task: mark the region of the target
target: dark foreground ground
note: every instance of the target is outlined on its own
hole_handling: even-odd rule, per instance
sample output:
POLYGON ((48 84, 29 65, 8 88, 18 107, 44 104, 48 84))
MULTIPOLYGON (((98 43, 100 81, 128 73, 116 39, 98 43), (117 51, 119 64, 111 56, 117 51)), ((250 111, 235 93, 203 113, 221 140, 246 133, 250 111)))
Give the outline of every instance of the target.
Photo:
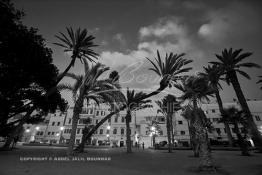
POLYGON ((130 154, 126 154, 124 148, 102 148, 90 149, 85 153, 76 155, 83 160, 57 161, 53 160, 35 161, 21 161, 20 158, 41 157, 45 158, 66 157, 66 152, 65 148, 61 147, 31 146, 20 146, 13 151, 0 151, 0 175, 58 175, 109 175, 123 175, 127 174, 134 175, 164 175, 205 174, 256 175, 262 175, 262 154, 252 152, 252 156, 248 157, 244 157, 240 155, 239 151, 213 151, 213 155, 218 171, 215 173, 201 173, 197 172, 197 168, 199 160, 200 159, 192 157, 192 151, 188 150, 176 150, 171 154, 164 150, 141 150, 133 149, 134 152, 130 154), (109 157, 112 159, 105 161, 89 161, 88 158, 98 158, 109 157))

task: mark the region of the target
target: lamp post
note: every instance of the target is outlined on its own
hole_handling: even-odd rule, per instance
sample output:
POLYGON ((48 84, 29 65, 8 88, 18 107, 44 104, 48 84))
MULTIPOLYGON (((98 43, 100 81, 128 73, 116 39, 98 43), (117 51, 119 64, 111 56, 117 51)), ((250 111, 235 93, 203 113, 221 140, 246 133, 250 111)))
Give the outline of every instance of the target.
POLYGON ((64 126, 61 126, 60 129, 60 134, 58 136, 60 135, 59 142, 60 145, 62 142, 62 136, 64 128, 64 126))

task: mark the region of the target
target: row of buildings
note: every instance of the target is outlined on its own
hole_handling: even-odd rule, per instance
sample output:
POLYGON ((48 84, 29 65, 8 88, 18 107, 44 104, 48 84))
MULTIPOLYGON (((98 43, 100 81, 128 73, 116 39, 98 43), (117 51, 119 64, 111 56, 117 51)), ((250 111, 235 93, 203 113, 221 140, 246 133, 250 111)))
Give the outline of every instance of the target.
MULTIPOLYGON (((23 138, 23 142, 30 142, 34 141, 55 144, 68 142, 70 137, 72 123, 73 107, 69 107, 67 111, 64 113, 58 110, 54 113, 48 115, 43 123, 36 125, 25 125, 25 132, 23 138)), ((139 111, 132 113, 132 117, 130 125, 131 127, 131 136, 133 145, 144 143, 145 147, 152 146, 152 135, 153 131, 152 122, 156 120, 160 129, 155 136, 156 142, 167 141, 167 137, 165 117, 157 113, 157 108, 150 108, 148 109, 139 111)), ((96 145, 125 146, 126 144, 126 139, 125 112, 123 110, 118 114, 113 116, 98 129, 92 137, 90 144, 96 145)), ((88 107, 83 108, 78 124, 75 143, 78 144, 81 142, 83 128, 85 127, 85 120, 88 118, 92 120, 90 124, 95 125, 108 114, 110 113, 110 109, 106 106, 89 105, 88 107)), ((213 140, 222 141, 227 141, 227 136, 224 124, 218 122, 220 117, 219 109, 217 104, 203 104, 201 107, 204 111, 212 123, 215 130, 211 133, 209 133, 209 138, 213 140)), ((189 145, 190 139, 188 127, 188 122, 181 115, 181 111, 179 111, 173 115, 173 121, 175 142, 179 145, 185 146, 189 145)), ((248 104, 252 113, 255 122, 262 133, 262 101, 253 100, 249 100, 248 104)), ((224 103, 225 108, 233 106, 240 108, 239 104, 235 101, 230 103, 224 103)), ((236 137, 233 126, 230 126, 234 137, 236 137)))

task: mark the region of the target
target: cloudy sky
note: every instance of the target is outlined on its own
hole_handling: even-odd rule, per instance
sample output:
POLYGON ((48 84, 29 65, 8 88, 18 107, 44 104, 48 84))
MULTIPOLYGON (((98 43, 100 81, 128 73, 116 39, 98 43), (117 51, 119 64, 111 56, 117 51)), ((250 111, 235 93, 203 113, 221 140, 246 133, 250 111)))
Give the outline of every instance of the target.
MULTIPOLYGON (((150 90, 152 88, 157 88, 158 82, 156 75, 152 72, 148 71, 149 64, 144 57, 154 58, 157 49, 160 50, 161 55, 171 52, 178 53, 186 53, 185 58, 195 60, 192 64, 193 70, 191 74, 202 71, 202 67, 207 65, 209 61, 215 60, 215 53, 221 53, 222 49, 232 47, 235 49, 243 48, 244 51, 253 52, 253 54, 248 60, 262 65, 262 37, 261 33, 262 29, 262 1, 248 0, 219 0, 137 0, 77 0, 73 1, 67 0, 20 0, 14 2, 17 8, 22 9, 26 12, 26 16, 23 20, 26 25, 38 28, 40 34, 42 34, 47 41, 47 45, 53 49, 53 53, 54 62, 61 71, 69 64, 70 60, 69 55, 63 53, 62 49, 52 44, 58 40, 53 36, 61 32, 65 32, 65 27, 70 26, 74 28, 80 27, 88 29, 89 33, 96 37, 95 44, 101 45, 95 49, 100 55, 99 61, 109 66, 113 70, 120 71, 122 88, 128 87, 137 89, 150 90)), ((239 76, 243 91, 248 99, 262 99, 262 95, 261 91, 256 83, 258 75, 262 75, 262 69, 247 70, 253 80, 246 80, 239 76)), ((235 98, 235 94, 232 88, 222 83, 224 89, 222 93, 223 100, 228 102, 235 98)), ((79 63, 70 71, 80 73, 84 66, 79 63)), ((167 91, 175 94, 180 93, 175 89, 171 89, 167 91)))

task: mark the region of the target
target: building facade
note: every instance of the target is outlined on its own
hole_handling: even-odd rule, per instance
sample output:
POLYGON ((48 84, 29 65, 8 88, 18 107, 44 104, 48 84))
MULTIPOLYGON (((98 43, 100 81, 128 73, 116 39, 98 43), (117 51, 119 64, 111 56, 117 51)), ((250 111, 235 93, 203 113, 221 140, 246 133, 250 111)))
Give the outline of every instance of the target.
MULTIPOLYGON (((63 113, 58 110, 54 114, 50 114, 46 117, 46 121, 37 125, 29 125, 25 126, 24 142, 34 141, 50 143, 69 143, 72 125, 73 107, 69 107, 67 112, 63 113)), ((132 115, 130 124, 131 132, 131 138, 133 146, 144 144, 145 147, 150 147, 154 138, 155 142, 167 141, 166 121, 164 116, 158 114, 155 109, 146 109, 141 111, 133 112, 132 115), (158 123, 158 132, 153 132, 151 128, 154 120, 158 123)), ((126 127, 125 120, 126 112, 122 110, 119 114, 114 115, 100 126, 92 137, 89 144, 96 145, 108 145, 118 147, 126 146, 126 127)), ((103 118, 111 112, 109 107, 105 105, 98 106, 96 105, 88 105, 88 107, 83 108, 78 123, 75 142, 77 144, 81 143, 83 129, 87 125, 95 125, 100 122, 103 118), (85 121, 89 118, 91 122, 87 124, 85 121)), ((202 104, 201 107, 212 124, 215 129, 212 133, 208 133, 210 139, 220 141, 228 141, 224 124, 218 122, 221 117, 218 106, 217 104, 202 104)), ((173 115, 174 139, 178 146, 189 146, 190 138, 188 127, 188 122, 185 118, 181 116, 181 111, 179 111, 173 115)), ((254 121, 262 133, 262 101, 248 101, 248 104, 252 113, 254 121)), ((233 106, 240 109, 239 103, 235 102, 223 104, 225 108, 233 106)), ((230 126, 233 137, 237 138, 232 125, 230 126)))

